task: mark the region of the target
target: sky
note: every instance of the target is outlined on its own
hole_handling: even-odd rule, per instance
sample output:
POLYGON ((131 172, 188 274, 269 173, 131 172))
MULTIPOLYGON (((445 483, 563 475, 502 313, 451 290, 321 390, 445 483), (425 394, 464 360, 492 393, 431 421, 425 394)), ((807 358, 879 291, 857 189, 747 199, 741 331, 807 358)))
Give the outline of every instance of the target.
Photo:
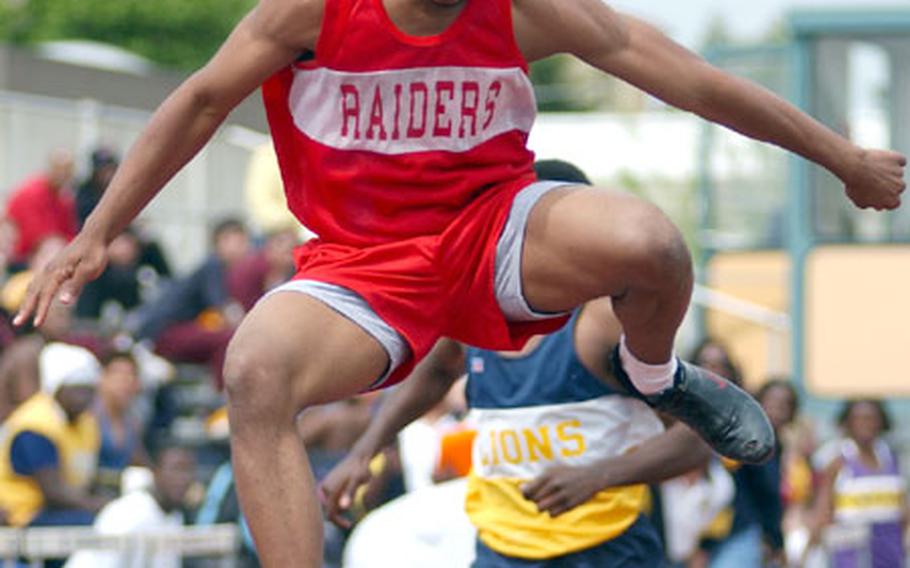
POLYGON ((746 40, 759 38, 788 12, 795 9, 812 8, 855 7, 874 6, 878 7, 897 6, 907 7, 910 3, 906 0, 606 0, 608 4, 618 9, 638 15, 657 25, 676 39, 691 48, 699 48, 708 24, 719 15, 727 25, 728 30, 737 38, 746 40))

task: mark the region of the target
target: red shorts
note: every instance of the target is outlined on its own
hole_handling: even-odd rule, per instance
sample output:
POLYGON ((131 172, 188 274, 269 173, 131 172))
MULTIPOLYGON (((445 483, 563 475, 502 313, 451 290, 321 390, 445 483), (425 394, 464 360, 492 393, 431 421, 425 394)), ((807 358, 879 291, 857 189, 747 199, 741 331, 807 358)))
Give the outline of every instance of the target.
POLYGON ((506 321, 496 297, 494 282, 497 245, 506 223, 515 197, 528 183, 516 183, 486 191, 459 214, 442 234, 422 237, 365 248, 311 241, 299 248, 296 253, 298 271, 293 280, 313 280, 346 288, 359 295, 380 318, 403 337, 410 349, 410 356, 394 369, 382 386, 388 386, 403 380, 441 337, 447 337, 481 348, 493 350, 518 350, 531 336, 549 333, 563 326, 569 317, 562 315, 526 322, 506 321))

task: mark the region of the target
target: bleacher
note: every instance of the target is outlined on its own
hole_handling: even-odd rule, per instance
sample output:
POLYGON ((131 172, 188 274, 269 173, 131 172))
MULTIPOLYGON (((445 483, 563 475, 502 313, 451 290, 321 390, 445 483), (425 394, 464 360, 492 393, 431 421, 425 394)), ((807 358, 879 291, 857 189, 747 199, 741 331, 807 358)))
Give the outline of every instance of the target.
POLYGON ((58 528, 0 529, 0 568, 12 568, 22 566, 41 568, 45 559, 66 557, 80 550, 100 550, 117 552, 129 560, 120 568, 153 568, 151 559, 159 552, 177 553, 183 558, 192 558, 206 560, 198 566, 229 568, 234 567, 240 542, 237 526, 230 524, 223 524, 202 527, 184 527, 178 530, 159 531, 124 535, 100 535, 90 528, 58 528))

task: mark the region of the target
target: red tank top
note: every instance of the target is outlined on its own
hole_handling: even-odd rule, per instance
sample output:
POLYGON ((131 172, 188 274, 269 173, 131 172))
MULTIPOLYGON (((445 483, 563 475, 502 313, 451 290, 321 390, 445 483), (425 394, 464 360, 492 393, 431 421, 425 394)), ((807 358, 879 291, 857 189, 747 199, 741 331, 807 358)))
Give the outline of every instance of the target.
POLYGON ((442 232, 452 219, 482 192, 501 185, 533 181, 533 155, 525 145, 535 117, 536 103, 524 60, 512 33, 511 0, 468 0, 457 19, 441 34, 423 37, 408 36, 396 27, 387 14, 381 0, 326 0, 322 28, 313 58, 302 60, 272 76, 263 87, 264 99, 291 211, 324 241, 360 247, 442 232))

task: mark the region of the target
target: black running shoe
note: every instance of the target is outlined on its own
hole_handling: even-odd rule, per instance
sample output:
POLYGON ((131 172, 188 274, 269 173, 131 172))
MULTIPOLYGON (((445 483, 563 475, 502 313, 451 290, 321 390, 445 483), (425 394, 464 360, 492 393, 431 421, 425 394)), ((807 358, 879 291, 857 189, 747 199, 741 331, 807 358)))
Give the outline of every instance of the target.
POLYGON ((675 418, 686 424, 702 437, 717 453, 730 459, 749 464, 762 464, 772 457, 775 447, 775 435, 772 427, 760 404, 750 395, 729 381, 700 367, 680 360, 673 387, 657 395, 647 396, 637 391, 621 365, 617 346, 611 356, 614 375, 629 392, 656 410, 675 418))

